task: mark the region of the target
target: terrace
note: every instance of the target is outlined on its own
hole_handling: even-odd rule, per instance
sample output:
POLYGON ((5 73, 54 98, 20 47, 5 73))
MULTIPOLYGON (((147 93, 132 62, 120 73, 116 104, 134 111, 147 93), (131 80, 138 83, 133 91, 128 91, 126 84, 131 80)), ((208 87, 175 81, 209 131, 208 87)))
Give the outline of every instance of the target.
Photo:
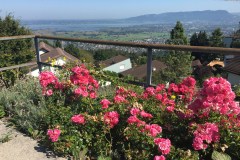
MULTIPOLYGON (((111 41, 101 40, 92 40, 77 38, 71 38, 61 37, 42 35, 25 35, 21 36, 1 37, 0 36, 0 41, 14 40, 21 39, 34 39, 36 54, 37 60, 34 64, 34 62, 22 64, 19 65, 0 68, 0 71, 29 66, 37 64, 40 72, 42 71, 42 66, 49 66, 51 65, 43 62, 42 62, 40 57, 38 45, 40 39, 47 40, 57 40, 73 42, 78 42, 91 44, 102 45, 119 46, 130 47, 141 48, 146 49, 147 53, 147 68, 146 66, 147 75, 146 82, 138 83, 136 84, 147 86, 151 86, 152 82, 152 53, 153 49, 164 50, 188 51, 193 52, 199 52, 207 54, 209 53, 213 53, 217 54, 220 53, 224 55, 240 55, 240 49, 234 48, 211 47, 196 46, 182 45, 157 44, 142 43, 128 42, 111 41)), ((55 67, 62 68, 59 66, 53 66, 55 67)))
MULTIPOLYGON (((170 159, 199 159, 199 157, 206 159, 220 160, 222 158, 229 159, 230 155, 234 160, 240 157, 238 140, 240 136, 239 132, 240 121, 239 117, 240 113, 239 103, 235 101, 234 94, 228 82, 221 78, 213 78, 209 80, 209 83, 199 90, 199 95, 195 87, 196 81, 192 78, 186 78, 179 84, 173 84, 169 87, 162 85, 152 87, 153 50, 171 50, 197 52, 206 53, 220 53, 226 55, 240 55, 240 49, 212 47, 201 47, 181 45, 154 44, 110 41, 94 40, 48 36, 42 35, 26 35, 22 36, 0 37, 0 41, 5 41, 21 39, 34 39, 37 61, 8 67, 0 68, 0 72, 27 66, 38 65, 39 71, 45 74, 49 79, 40 79, 41 88, 38 81, 30 81, 22 82, 15 87, 16 90, 3 90, 0 94, 0 104, 8 108, 9 116, 14 119, 19 128, 34 138, 44 140, 51 150, 66 156, 71 156, 75 159, 87 158, 92 159, 103 157, 102 159, 139 159, 139 157, 145 159, 152 159, 158 157, 170 159), (85 67, 79 66, 67 70, 61 69, 67 74, 65 76, 70 79, 59 80, 51 73, 42 72, 42 67, 52 65, 41 61, 39 50, 39 40, 44 39, 87 43, 97 45, 103 45, 133 47, 145 49, 147 52, 147 66, 146 64, 147 77, 146 82, 128 82, 130 83, 146 87, 131 86, 128 88, 120 87, 118 82, 115 93, 113 87, 104 92, 100 92, 99 97, 96 96, 98 92, 98 81, 93 78, 89 73, 85 67), (85 95, 81 89, 81 86, 88 91, 85 95), (86 83, 82 84, 81 77, 86 83), (173 90, 178 87, 180 91, 173 90), (80 69, 84 74, 78 72, 80 69), (48 83, 41 83, 46 80, 48 83), (202 140, 197 142, 197 138, 202 140), (206 103, 211 105, 204 106, 206 103), (162 147, 163 142, 166 146, 162 147)), ((53 66, 60 68, 62 66, 53 66)))

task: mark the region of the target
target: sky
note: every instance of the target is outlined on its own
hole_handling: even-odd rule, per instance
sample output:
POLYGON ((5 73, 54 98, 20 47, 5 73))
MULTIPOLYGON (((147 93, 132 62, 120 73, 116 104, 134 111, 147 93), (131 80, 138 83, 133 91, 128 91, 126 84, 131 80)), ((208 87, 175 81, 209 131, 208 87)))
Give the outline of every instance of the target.
POLYGON ((132 17, 147 14, 157 14, 166 12, 189 11, 216 10, 226 10, 232 13, 235 12, 240 12, 240 0, 0 0, 0 16, 4 16, 7 14, 12 13, 16 18, 24 20, 35 20, 44 19, 48 20, 59 19, 118 19, 132 17))

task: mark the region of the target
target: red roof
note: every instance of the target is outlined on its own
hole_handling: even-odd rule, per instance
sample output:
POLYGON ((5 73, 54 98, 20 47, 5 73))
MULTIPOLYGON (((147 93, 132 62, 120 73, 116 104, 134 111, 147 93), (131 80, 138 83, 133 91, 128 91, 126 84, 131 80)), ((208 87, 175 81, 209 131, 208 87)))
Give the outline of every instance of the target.
MULTIPOLYGON (((130 75, 138 79, 142 79, 146 77, 147 75, 147 64, 143 64, 145 65, 138 66, 125 71, 121 73, 121 74, 125 76, 130 75)), ((152 66, 154 71, 158 71, 167 67, 166 66, 163 62, 157 60, 153 60, 152 62, 152 66)))
POLYGON ((99 63, 105 67, 111 66, 112 65, 123 61, 127 59, 128 59, 130 58, 120 55, 116 55, 118 56, 115 56, 111 58, 101 62, 99 63))
POLYGON ((224 66, 224 70, 234 74, 240 75, 240 56, 237 56, 235 57, 230 60, 229 61, 225 67, 224 66))

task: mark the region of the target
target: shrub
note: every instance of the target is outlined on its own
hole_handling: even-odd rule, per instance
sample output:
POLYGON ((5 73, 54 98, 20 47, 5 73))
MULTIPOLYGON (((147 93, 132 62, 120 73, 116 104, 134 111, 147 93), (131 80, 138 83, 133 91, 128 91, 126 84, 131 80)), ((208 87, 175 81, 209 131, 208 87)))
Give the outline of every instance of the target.
POLYGON ((1 93, 0 94, 0 105, 4 108, 6 115, 10 117, 12 122, 14 122, 14 123, 18 129, 36 138, 45 127, 46 129, 45 116, 47 111, 46 110, 45 101, 43 96, 42 95, 41 87, 36 79, 28 78, 23 81, 18 80, 15 85, 7 89, 2 89, 1 93))
POLYGON ((210 78, 205 81, 201 90, 197 91, 195 87, 196 81, 190 77, 186 78, 179 84, 170 84, 168 88, 164 85, 160 84, 154 88, 150 86, 144 90, 137 88, 117 86, 114 94, 107 94, 101 95, 98 91, 99 86, 97 81, 94 77, 99 77, 99 73, 89 69, 82 65, 65 70, 59 79, 49 72, 43 72, 40 77, 40 82, 46 98, 47 115, 46 121, 48 128, 44 129, 45 134, 51 133, 45 140, 56 152, 64 154, 70 154, 76 157, 79 155, 81 150, 87 150, 86 155, 90 157, 110 157, 119 159, 123 157, 130 159, 165 159, 209 159, 212 157, 218 157, 218 153, 223 155, 227 154, 234 158, 240 159, 239 153, 240 147, 236 140, 240 138, 239 130, 240 122, 239 114, 240 112, 239 104, 234 101, 235 95, 231 88, 229 82, 222 78, 210 78))

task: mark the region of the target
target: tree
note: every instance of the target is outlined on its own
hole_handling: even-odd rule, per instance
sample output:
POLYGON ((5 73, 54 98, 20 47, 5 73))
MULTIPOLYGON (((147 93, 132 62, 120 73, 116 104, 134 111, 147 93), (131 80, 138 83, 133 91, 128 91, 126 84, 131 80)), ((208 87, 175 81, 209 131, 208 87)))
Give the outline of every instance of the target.
MULTIPOLYGON (((193 46, 209 46, 209 40, 208 36, 205 31, 200 31, 198 34, 196 33, 193 34, 190 39, 190 45, 193 46)), ((192 56, 196 57, 195 58, 195 59, 199 59, 203 64, 204 61, 208 61, 209 56, 203 53, 199 52, 192 52, 192 56)))
POLYGON ((240 48, 240 39, 239 41, 240 33, 240 29, 235 32, 233 34, 234 39, 233 40, 231 44, 231 48, 240 48), (235 38, 236 37, 238 38, 235 38))
POLYGON ((89 52, 85 50, 81 50, 75 45, 73 44, 75 43, 71 43, 65 46, 65 51, 79 59, 83 62, 91 63, 95 62, 94 61, 92 53, 89 52))
POLYGON ((96 50, 94 53, 94 60, 97 62, 103 61, 113 57, 119 54, 122 54, 121 51, 116 50, 112 49, 98 49, 100 50, 96 50))
POLYGON ((231 48, 240 48, 240 40, 233 40, 231 44, 231 48))
POLYGON ((77 57, 77 56, 79 53, 79 48, 74 45, 73 43, 68 43, 70 44, 67 44, 64 48, 65 51, 76 57, 77 57))
POLYGON ((62 45, 60 40, 56 40, 54 45, 56 46, 54 47, 62 48, 62 45))
MULTIPOLYGON (((31 50, 32 44, 32 40, 30 39, 26 39, 22 40, 18 40, 0 41, 0 68, 4 67, 11 66, 28 62, 34 57, 34 52, 35 51, 31 50)), ((0 36, 12 36, 23 35, 27 35, 32 34, 30 30, 26 28, 21 26, 18 20, 16 20, 13 16, 9 14, 4 18, 0 17, 0 36)), ((20 69, 16 69, 4 71, 0 72, 0 81, 6 86, 4 87, 9 87, 14 84, 14 83, 17 78, 21 78, 24 74, 24 71, 21 67, 20 69)))
MULTIPOLYGON (((211 37, 210 35, 210 39, 209 43, 211 47, 224 47, 223 38, 223 34, 220 28, 218 28, 213 31, 211 37)), ((223 60, 224 57, 223 54, 208 54, 209 60, 209 61, 216 60, 214 59, 219 58, 223 60)))
POLYGON ((224 46, 223 39, 223 34, 220 28, 218 28, 213 31, 211 36, 210 37, 210 46, 215 47, 223 47, 224 46))
POLYGON ((187 44, 187 36, 186 38, 185 33, 182 23, 179 21, 178 20, 174 28, 171 30, 170 35, 170 39, 171 41, 175 41, 174 44, 178 43, 176 42, 183 44, 187 44))
MULTIPOLYGON (((190 53, 189 52, 179 51, 169 51, 168 53, 163 56, 163 60, 167 67, 166 69, 160 71, 160 73, 154 73, 153 76, 153 82, 155 83, 172 82, 176 82, 176 83, 180 82, 182 78, 189 76, 191 73, 191 66, 192 58, 190 53)), ((181 23, 177 22, 176 26, 172 29, 170 39, 166 41, 169 44, 173 44, 186 45, 187 43, 187 37, 185 36, 184 29, 181 23)))

